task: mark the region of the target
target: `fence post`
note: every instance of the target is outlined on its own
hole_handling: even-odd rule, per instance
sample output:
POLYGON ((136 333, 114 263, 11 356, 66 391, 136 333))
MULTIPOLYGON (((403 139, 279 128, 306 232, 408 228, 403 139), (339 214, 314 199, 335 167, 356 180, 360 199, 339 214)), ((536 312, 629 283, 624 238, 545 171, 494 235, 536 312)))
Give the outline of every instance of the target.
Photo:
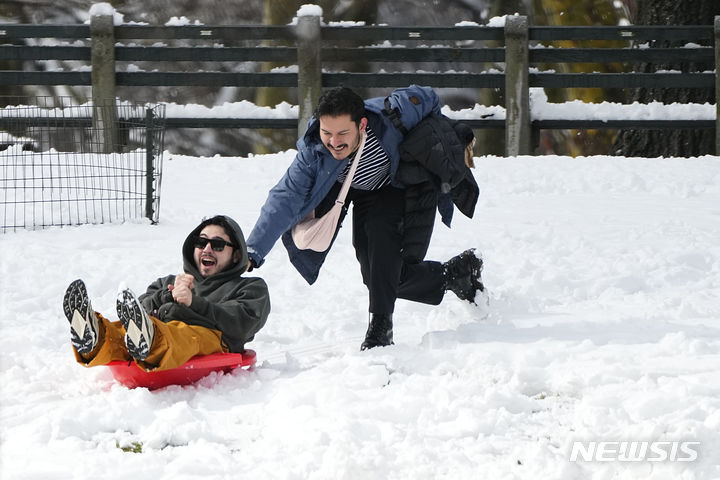
POLYGON ((302 138, 321 93, 322 85, 322 70, 320 54, 321 44, 320 17, 316 15, 304 15, 298 17, 296 29, 298 62, 298 100, 299 104, 298 125, 298 136, 302 138))
POLYGON ((505 79, 506 125, 505 129, 506 151, 506 156, 513 156, 530 154, 531 137, 529 95, 528 69, 529 65, 528 54, 528 18, 524 16, 508 16, 504 27, 505 35, 505 79))
POLYGON ((153 223, 155 223, 154 218, 153 202, 154 190, 153 186, 154 182, 154 123, 153 125, 154 114, 152 108, 147 108, 146 111, 145 124, 146 136, 145 140, 146 158, 146 191, 145 216, 153 223))
POLYGON ((715 139, 716 155, 720 155, 720 16, 714 16, 715 58, 715 76, 716 74, 715 82, 716 110, 715 139))
POLYGON ((103 153, 113 152, 117 145, 117 117, 115 97, 115 86, 114 26, 112 15, 92 15, 90 24, 91 28, 92 97, 93 105, 93 128, 98 140, 98 149, 103 153))

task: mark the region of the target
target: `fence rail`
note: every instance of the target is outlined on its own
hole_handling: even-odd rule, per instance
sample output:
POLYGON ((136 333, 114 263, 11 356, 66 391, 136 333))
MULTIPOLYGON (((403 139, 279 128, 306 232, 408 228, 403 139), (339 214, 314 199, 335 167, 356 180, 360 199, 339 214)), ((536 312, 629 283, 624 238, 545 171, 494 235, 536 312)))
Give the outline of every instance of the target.
MULTIPOLYGON (((462 119, 475 128, 505 129, 507 154, 529 153, 532 129, 603 128, 714 128, 718 133, 717 120, 647 119, 531 119, 529 100, 529 88, 692 88, 720 88, 714 65, 720 61, 720 16, 713 25, 681 26, 621 26, 553 27, 528 25, 526 17, 509 17, 505 27, 467 26, 444 27, 322 26, 318 17, 299 17, 297 25, 271 26, 185 26, 113 25, 110 17, 92 16, 90 25, 34 25, 0 24, 0 60, 16 62, 55 60, 85 62, 86 68, 41 71, 5 70, 0 77, 0 85, 58 85, 91 86, 94 100, 115 98, 115 88, 144 86, 269 87, 297 88, 300 118, 166 118, 166 128, 303 128, 323 87, 343 85, 352 87, 391 88, 417 83, 438 88, 497 89, 504 90, 506 119, 482 118, 462 119), (622 63, 630 66, 653 62, 660 63, 678 62, 688 67, 675 72, 577 73, 555 73, 549 65, 584 63, 622 63), (382 72, 332 71, 334 65, 348 61, 401 66, 409 62, 465 67, 444 71, 382 72), (545 43, 563 41, 617 41, 618 48, 552 48, 545 43), (168 62, 216 62, 223 66, 211 71, 198 71, 191 66, 182 71, 167 71, 168 62), (275 62, 297 67, 297 71, 249 72, 237 67, 248 63, 257 68, 263 62, 275 62), (153 62, 147 70, 126 67, 127 62, 153 62), (36 45, 49 37, 67 45, 36 45), (692 71, 691 65, 710 65, 701 71, 692 71), (180 40, 188 45, 173 46, 180 40)), ((720 153, 720 132, 717 141, 720 153)))

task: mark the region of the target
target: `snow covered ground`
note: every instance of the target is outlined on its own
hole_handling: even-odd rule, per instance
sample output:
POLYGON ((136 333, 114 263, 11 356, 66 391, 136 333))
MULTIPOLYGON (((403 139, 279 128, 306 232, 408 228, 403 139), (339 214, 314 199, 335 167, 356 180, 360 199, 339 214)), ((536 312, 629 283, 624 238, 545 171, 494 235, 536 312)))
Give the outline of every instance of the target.
POLYGON ((491 304, 488 318, 450 293, 438 308, 398 301, 394 347, 358 351, 367 324, 366 299, 346 224, 317 282, 310 288, 291 267, 279 243, 258 273, 269 283, 273 307, 267 326, 250 346, 258 352, 257 368, 204 378, 196 386, 130 390, 115 383, 106 368, 85 369, 74 362, 61 303, 68 282, 83 277, 96 309, 114 319, 115 292, 122 281, 138 292, 159 276, 180 271, 180 242, 203 216, 222 212, 235 217, 248 234, 267 192, 292 160, 293 152, 247 158, 192 158, 166 154, 159 225, 144 222, 26 231, 1 235, 0 370, 0 478, 11 480, 160 478, 165 479, 538 479, 623 478, 720 479, 720 159, 713 157, 690 159, 569 158, 563 157, 477 158, 476 176, 483 192, 472 221, 456 213, 452 230, 438 223, 428 257, 443 261, 473 245, 483 252, 491 304), (622 461, 621 442, 655 447, 638 461, 622 461), (595 442, 606 442, 600 454, 570 461, 574 441, 588 448, 595 442))

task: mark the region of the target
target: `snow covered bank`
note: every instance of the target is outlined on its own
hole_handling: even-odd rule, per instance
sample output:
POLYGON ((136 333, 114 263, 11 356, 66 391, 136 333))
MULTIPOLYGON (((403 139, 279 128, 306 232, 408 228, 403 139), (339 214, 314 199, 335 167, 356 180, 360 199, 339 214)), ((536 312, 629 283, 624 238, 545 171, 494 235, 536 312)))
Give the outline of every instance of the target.
POLYGON ((12 233, 2 236, 0 323, 0 479, 124 478, 223 479, 239 478, 387 479, 552 478, 716 478, 720 476, 720 219, 720 159, 712 157, 689 159, 568 158, 564 157, 477 158, 476 177, 483 191, 473 220, 456 215, 451 231, 438 223, 428 257, 443 260, 473 245, 483 252, 486 263, 484 279, 491 292, 490 316, 478 321, 478 311, 447 294, 443 304, 436 308, 399 301, 396 311, 395 347, 358 352, 367 321, 366 296, 350 241, 350 224, 344 227, 316 285, 309 287, 292 269, 280 244, 256 273, 268 280, 274 308, 267 326, 250 346, 258 352, 257 369, 207 377, 194 387, 172 387, 155 392, 118 386, 104 368, 86 369, 75 364, 70 351, 69 328, 60 308, 64 289, 75 278, 84 278, 96 309, 114 318, 114 298, 120 281, 139 291, 160 275, 180 271, 180 241, 205 214, 226 213, 235 217, 248 234, 267 192, 291 161, 294 152, 245 158, 193 158, 166 154, 159 226, 143 222, 12 233), (697 461, 569 462, 572 441, 699 441, 697 461))

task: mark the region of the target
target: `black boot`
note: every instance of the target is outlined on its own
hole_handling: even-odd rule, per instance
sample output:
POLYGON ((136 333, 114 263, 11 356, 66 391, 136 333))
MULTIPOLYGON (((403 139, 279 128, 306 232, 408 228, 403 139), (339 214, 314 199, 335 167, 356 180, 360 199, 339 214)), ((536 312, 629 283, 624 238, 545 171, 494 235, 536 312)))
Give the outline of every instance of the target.
POLYGON ((444 291, 451 290, 462 300, 468 301, 474 304, 477 291, 484 292, 484 286, 481 281, 481 274, 483 266, 483 262, 481 258, 475 255, 474 249, 469 249, 454 257, 443 265, 444 291))
POLYGON ((365 339, 361 346, 361 350, 364 350, 380 346, 384 346, 393 345, 393 331, 392 314, 371 314, 371 318, 369 324, 365 339))

